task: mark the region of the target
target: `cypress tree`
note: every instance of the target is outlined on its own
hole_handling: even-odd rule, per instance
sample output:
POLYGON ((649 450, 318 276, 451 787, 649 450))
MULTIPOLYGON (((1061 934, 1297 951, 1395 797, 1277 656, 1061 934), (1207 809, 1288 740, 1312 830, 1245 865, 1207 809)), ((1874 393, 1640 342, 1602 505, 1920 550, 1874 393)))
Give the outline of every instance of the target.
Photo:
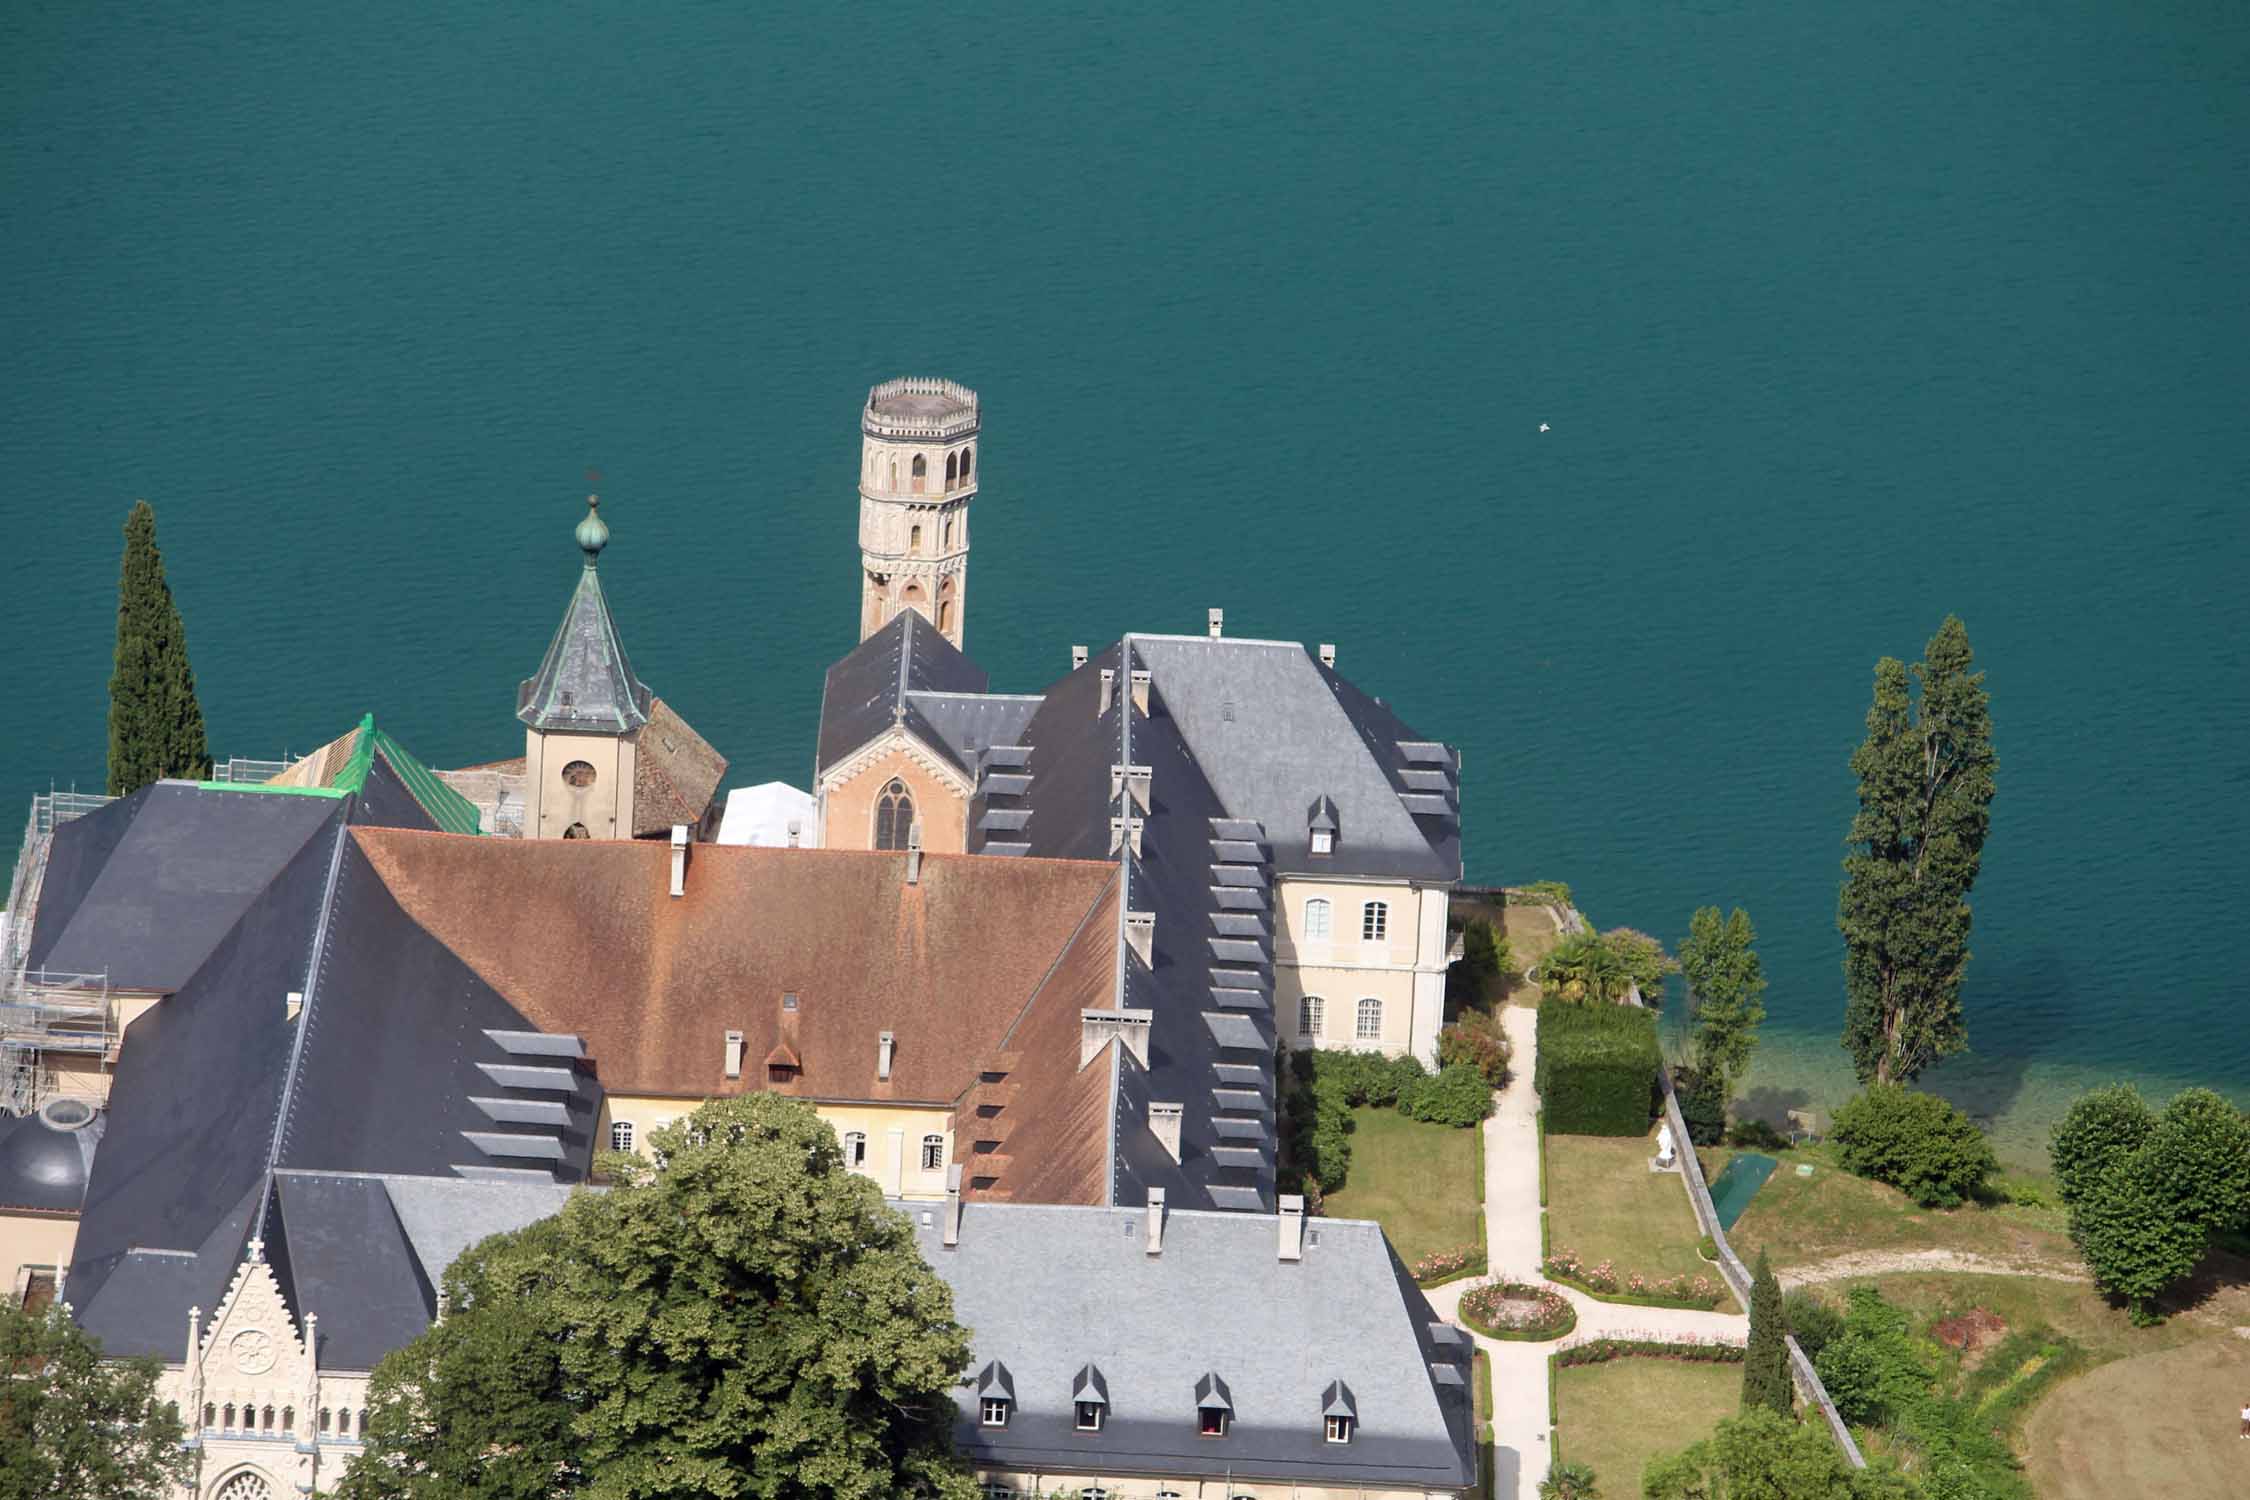
POLYGON ((1850 760, 1859 781, 1859 808, 1850 829, 1837 921, 1846 945, 1847 1007, 1843 1039, 1860 1082, 1910 1082, 1929 1065, 1967 1046, 1960 996, 1971 917, 1967 896, 1979 871, 1996 781, 1988 699, 1961 620, 1949 615, 1910 674, 1920 693, 1910 691, 1909 670, 1893 657, 1878 663, 1866 739, 1850 760))
POLYGON ((211 768, 203 716, 197 700, 181 616, 173 600, 156 543, 154 511, 144 499, 136 502, 124 527, 126 542, 120 577, 114 669, 110 685, 108 792, 121 797, 164 777, 204 777, 211 768))
POLYGON ((1786 1417, 1793 1414, 1793 1387, 1788 1366, 1782 1292, 1764 1251, 1760 1251, 1751 1293, 1750 1326, 1743 1370, 1742 1404, 1745 1409, 1768 1408, 1786 1417))

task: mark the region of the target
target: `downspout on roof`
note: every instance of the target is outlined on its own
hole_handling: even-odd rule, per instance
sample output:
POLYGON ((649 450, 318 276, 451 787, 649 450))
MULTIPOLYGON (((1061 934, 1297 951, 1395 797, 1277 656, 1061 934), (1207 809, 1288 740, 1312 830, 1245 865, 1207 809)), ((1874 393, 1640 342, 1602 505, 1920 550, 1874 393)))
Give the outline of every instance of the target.
MULTIPOLYGON (((1113 1007, 1120 1010, 1127 1008, 1126 980, 1129 974, 1127 917, 1132 907, 1132 862, 1135 851, 1131 842, 1121 843, 1116 852, 1119 863, 1118 889, 1119 893, 1113 981, 1113 1007)), ((1108 1173, 1110 1207, 1119 1204, 1118 1112, 1121 1090, 1121 1060, 1123 1044, 1111 1047, 1109 1102, 1105 1115, 1106 1148, 1110 1169, 1108 1173)), ((1129 699, 1119 699, 1120 726, 1119 731, 1120 764, 1131 765, 1130 730, 1133 708, 1129 699)), ((1119 648, 1119 671, 1130 667, 1132 636, 1121 636, 1119 648)))
POLYGON ((306 1038, 312 1023, 346 841, 349 837, 348 803, 337 815, 335 834, 321 898, 320 910, 302 991, 302 1001, 284 1075, 252 1237, 261 1240, 267 1239, 267 1218, 275 1187, 275 1175, 294 1100, 294 1091, 306 1038))

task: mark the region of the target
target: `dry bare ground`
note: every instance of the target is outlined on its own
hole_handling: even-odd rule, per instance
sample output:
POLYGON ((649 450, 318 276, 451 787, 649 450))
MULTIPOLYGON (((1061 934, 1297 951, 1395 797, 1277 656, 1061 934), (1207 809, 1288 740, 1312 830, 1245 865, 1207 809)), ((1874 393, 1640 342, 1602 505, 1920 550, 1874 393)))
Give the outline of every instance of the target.
POLYGON ((2239 1439, 2239 1410, 2250 1401, 2250 1339, 2209 1338, 2168 1350, 2118 1361, 2067 1382, 2035 1406, 2025 1430, 2028 1472, 2040 1500, 2107 1500, 2123 1496, 2233 1497, 2250 1495, 2250 1442, 2239 1439))

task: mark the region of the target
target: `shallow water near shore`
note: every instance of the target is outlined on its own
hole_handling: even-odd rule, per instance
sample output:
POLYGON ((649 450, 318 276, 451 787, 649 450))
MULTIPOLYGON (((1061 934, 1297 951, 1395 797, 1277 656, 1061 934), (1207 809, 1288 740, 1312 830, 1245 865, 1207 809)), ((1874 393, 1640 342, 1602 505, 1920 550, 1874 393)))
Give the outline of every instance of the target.
POLYGON ((1338 642, 1342 670, 1463 751, 1471 879, 1568 879, 1590 916, 1678 940, 1695 905, 1744 903, 1761 928, 1773 1014, 1751 1086, 1767 1103, 1833 1105, 1848 1090, 1834 898, 1871 666, 1961 612, 1991 681, 2002 768, 1966 995, 1974 1052, 1934 1076, 2027 1161, 2073 1093, 2114 1077, 2250 1091, 2250 1041, 2226 940, 2245 924, 2250 536, 2250 296, 2250 13, 2223 3, 1890 6, 1851 15, 1779 6, 1192 10, 1130 16, 1017 5, 910 13, 708 6, 292 9, 219 3, 179 11, 17 7, 0 16, 1 511, 13 711, 0 735, 0 813, 53 782, 99 784, 119 533, 130 499, 152 499, 220 754, 307 751, 368 711, 434 765, 517 754, 514 702, 565 602, 586 466, 604 471, 605 581, 638 671, 734 761, 730 783, 808 779, 823 667, 854 643, 856 409, 868 383, 900 372, 949 374, 983 391, 988 423, 968 604, 969 646, 1005 689, 1034 690, 1121 629, 1196 631, 1216 604, 1236 634, 1338 642))

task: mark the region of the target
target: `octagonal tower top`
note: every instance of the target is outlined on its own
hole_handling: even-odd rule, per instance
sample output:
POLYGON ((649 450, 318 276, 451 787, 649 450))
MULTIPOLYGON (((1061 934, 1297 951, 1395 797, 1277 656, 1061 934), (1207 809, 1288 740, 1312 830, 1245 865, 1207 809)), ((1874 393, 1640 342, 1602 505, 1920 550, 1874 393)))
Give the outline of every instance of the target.
POLYGON ((978 393, 950 380, 931 378, 901 378, 882 383, 870 389, 863 415, 863 432, 869 437, 906 440, 926 439, 944 441, 975 434, 979 423, 978 393))

